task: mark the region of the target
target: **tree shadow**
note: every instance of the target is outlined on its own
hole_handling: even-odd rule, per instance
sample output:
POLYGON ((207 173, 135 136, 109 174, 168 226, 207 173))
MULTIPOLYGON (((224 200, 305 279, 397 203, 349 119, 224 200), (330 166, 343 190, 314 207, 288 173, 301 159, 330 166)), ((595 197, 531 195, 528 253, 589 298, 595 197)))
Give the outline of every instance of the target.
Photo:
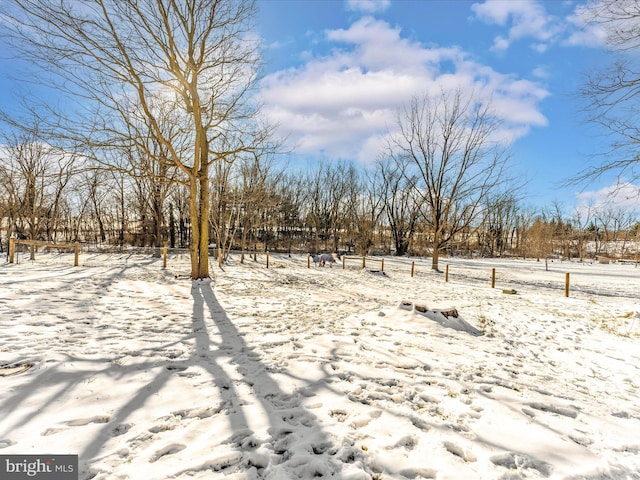
MULTIPOLYGON (((130 353, 137 356, 133 365, 120 364, 108 354, 85 359, 73 352, 57 358, 56 363, 35 373, 30 382, 16 388, 0 402, 0 412, 6 415, 0 438, 10 439, 11 433, 28 424, 44 427, 42 436, 55 435, 72 426, 94 424, 91 435, 81 452, 69 452, 79 454, 82 478, 91 478, 104 467, 103 460, 114 453, 105 449, 113 437, 126 433, 137 413, 143 413, 154 396, 165 394, 172 388, 172 379, 186 370, 196 370, 209 375, 203 387, 214 391, 221 402, 220 414, 228 423, 229 438, 214 440, 213 448, 221 444, 237 453, 231 460, 214 468, 228 473, 255 469, 259 477, 265 474, 286 478, 335 476, 341 469, 341 463, 334 458, 337 450, 316 417, 304 408, 305 388, 287 392, 278 384, 273 375, 278 370, 266 366, 261 360, 261 353, 248 344, 242 334, 229 318, 216 298, 209 281, 193 281, 191 287, 192 308, 190 332, 162 343, 130 353), (66 421, 46 430, 44 423, 51 414, 71 394, 87 397, 88 385, 96 379, 104 383, 115 382, 120 391, 127 382, 132 382, 136 390, 128 390, 125 402, 111 404, 112 410, 108 416, 66 421), (178 343, 189 346, 186 358, 172 359, 171 350, 178 343), (9 416, 27 402, 35 406, 19 417, 9 416)), ((175 476, 194 474, 208 468, 198 457, 181 463, 185 470, 170 473, 175 476)), ((100 286, 106 287, 116 280, 116 276, 110 275, 100 286)))
MULTIPOLYGON (((315 416, 303 407, 303 401, 309 394, 306 387, 287 394, 271 375, 270 369, 260 361, 261 354, 246 342, 243 336, 226 314, 216 298, 209 281, 193 282, 192 290, 193 302, 193 331, 195 335, 195 347, 192 358, 209 372, 216 383, 228 408, 227 414, 234 434, 228 441, 243 451, 251 451, 262 448, 272 453, 269 465, 254 465, 259 469, 279 470, 281 476, 291 478, 333 476, 340 470, 340 464, 331 458, 337 451, 315 416), (265 432, 252 431, 250 417, 261 410, 266 415, 269 426, 265 432), (239 388, 251 391, 250 399, 238 393, 239 388), (218 347, 213 349, 212 333, 219 337, 218 347), (229 366, 234 366, 234 379, 229 373, 229 366), (251 402, 246 409, 242 408, 247 401, 251 402)), ((252 466, 249 459, 247 466, 252 466)))

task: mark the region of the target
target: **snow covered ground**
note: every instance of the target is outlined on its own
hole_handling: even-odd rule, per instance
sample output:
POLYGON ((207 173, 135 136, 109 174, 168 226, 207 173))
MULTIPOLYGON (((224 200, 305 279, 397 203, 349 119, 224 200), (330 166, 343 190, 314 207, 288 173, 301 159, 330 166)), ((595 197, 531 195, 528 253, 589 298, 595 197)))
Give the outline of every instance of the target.
POLYGON ((308 269, 306 256, 271 255, 268 270, 263 257, 240 264, 234 255, 223 270, 212 267, 213 280, 190 282, 187 257, 170 254, 167 270, 160 259, 139 255, 82 254, 79 267, 72 267, 73 255, 46 254, 32 261, 0 265, 0 408, 0 454, 79 454, 81 479, 304 479, 318 477, 344 479, 640 479, 640 317, 640 267, 551 262, 549 272, 537 261, 442 259, 450 265, 449 280, 429 270, 430 259, 416 259, 415 277, 410 276, 411 259, 386 259, 384 275, 378 262, 370 262, 364 271, 356 260, 342 267, 308 269), (564 298, 565 271, 571 273, 571 297, 564 298), (26 363, 34 366, 23 372, 7 367, 26 363), (496 288, 491 289, 491 268, 496 268, 496 288), (439 308, 449 312, 448 318, 432 311, 439 308))

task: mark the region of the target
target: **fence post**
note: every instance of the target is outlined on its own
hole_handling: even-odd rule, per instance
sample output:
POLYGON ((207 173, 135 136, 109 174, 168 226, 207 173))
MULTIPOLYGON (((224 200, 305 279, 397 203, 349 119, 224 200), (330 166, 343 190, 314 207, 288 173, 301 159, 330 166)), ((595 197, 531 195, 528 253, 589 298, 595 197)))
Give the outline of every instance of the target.
POLYGON ((9 240, 9 263, 14 263, 15 245, 15 237, 11 236, 9 240))
POLYGON ((381 261, 381 271, 384 272, 384 258, 382 258, 381 261))
POLYGON ((496 268, 492 268, 491 286, 491 288, 495 288, 496 268))
POLYGON ((266 251, 266 267, 268 270, 269 266, 269 251, 266 251))
POLYGON ((310 266, 310 260, 311 256, 309 252, 308 254, 307 261, 307 267, 309 270, 310 266))
POLYGON ((445 282, 448 282, 449 280, 449 264, 446 264, 445 273, 445 282))
POLYGON ((342 258, 342 266, 343 270, 345 269, 345 265, 346 255, 343 255, 342 258))
POLYGON ((76 268, 79 264, 79 244, 77 241, 74 245, 74 265, 76 268))
POLYGON ((569 297, 569 293, 570 277, 570 273, 568 272, 566 273, 565 274, 565 297, 569 297))
POLYGON ((415 261, 412 261, 411 268, 411 277, 414 277, 415 261))

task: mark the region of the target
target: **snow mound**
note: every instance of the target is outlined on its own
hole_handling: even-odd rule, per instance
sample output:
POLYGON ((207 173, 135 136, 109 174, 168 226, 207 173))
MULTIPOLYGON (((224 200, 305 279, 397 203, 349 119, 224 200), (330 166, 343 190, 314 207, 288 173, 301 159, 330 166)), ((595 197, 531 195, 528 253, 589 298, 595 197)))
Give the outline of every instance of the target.
POLYGON ((425 303, 416 303, 408 301, 402 301, 399 306, 400 309, 410 311, 418 315, 423 316, 432 320, 444 327, 468 333, 475 336, 481 336, 483 333, 461 317, 456 308, 452 307, 446 308, 428 308, 425 303))

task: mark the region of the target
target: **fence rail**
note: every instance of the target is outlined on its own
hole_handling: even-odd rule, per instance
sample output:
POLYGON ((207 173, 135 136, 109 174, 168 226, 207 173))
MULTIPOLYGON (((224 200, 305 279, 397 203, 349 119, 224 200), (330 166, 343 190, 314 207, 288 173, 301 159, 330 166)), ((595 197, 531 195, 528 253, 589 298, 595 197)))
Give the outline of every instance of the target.
POLYGON ((346 255, 342 257, 342 266, 345 270, 347 260, 348 261, 357 261, 361 263, 361 268, 366 268, 368 262, 379 262, 380 266, 380 270, 384 272, 384 258, 368 257, 364 256, 360 257, 356 256, 346 256, 346 255))
MULTIPOLYGON (((519 292, 513 286, 532 286, 536 288, 548 288, 560 290, 568 298, 571 294, 571 290, 591 294, 620 295, 615 291, 600 292, 595 286, 581 283, 580 276, 574 286, 572 281, 574 276, 565 270, 549 272, 550 278, 543 281, 532 281, 528 278, 498 275, 501 271, 500 265, 494 266, 489 263, 463 266, 454 264, 444 263, 443 282, 448 283, 452 279, 457 283, 487 284, 492 290, 499 286, 504 294, 515 294, 519 292), (554 279, 554 274, 561 278, 554 279)), ((385 267, 393 274, 408 275, 412 278, 422 270, 424 279, 424 271, 434 272, 429 269, 430 265, 419 260, 407 260, 403 262, 396 259, 387 259, 389 264, 385 264, 385 258, 379 257, 357 256, 346 256, 341 257, 342 269, 347 269, 347 263, 355 264, 357 268, 368 269, 373 262, 374 268, 379 266, 379 270, 386 274, 385 267)), ((74 249, 74 267, 79 265, 78 259, 81 245, 77 243, 71 244, 9 238, 9 263, 14 263, 17 245, 27 245, 61 249, 74 249)), ((167 268, 170 252, 175 261, 175 254, 183 255, 189 252, 184 249, 170 249, 166 247, 161 247, 160 252, 162 268, 167 268)), ((271 268, 271 259, 270 252, 266 251, 263 256, 266 261, 266 268, 271 268)), ((307 254, 306 268, 311 268, 311 255, 307 254)), ((258 262, 258 253, 254 252, 254 261, 258 262)), ((222 265, 222 258, 218 256, 218 264, 222 265)), ((278 257, 274 257, 278 266, 278 257)), ((577 276, 583 274, 576 271, 577 276)), ((294 260, 293 265, 299 264, 294 260)))
POLYGON ((79 243, 69 244, 59 244, 50 242, 31 240, 17 239, 12 236, 9 240, 9 263, 14 263, 16 246, 19 245, 29 245, 33 247, 39 246, 44 247, 51 248, 74 249, 74 266, 79 266, 79 249, 80 251, 79 243))

